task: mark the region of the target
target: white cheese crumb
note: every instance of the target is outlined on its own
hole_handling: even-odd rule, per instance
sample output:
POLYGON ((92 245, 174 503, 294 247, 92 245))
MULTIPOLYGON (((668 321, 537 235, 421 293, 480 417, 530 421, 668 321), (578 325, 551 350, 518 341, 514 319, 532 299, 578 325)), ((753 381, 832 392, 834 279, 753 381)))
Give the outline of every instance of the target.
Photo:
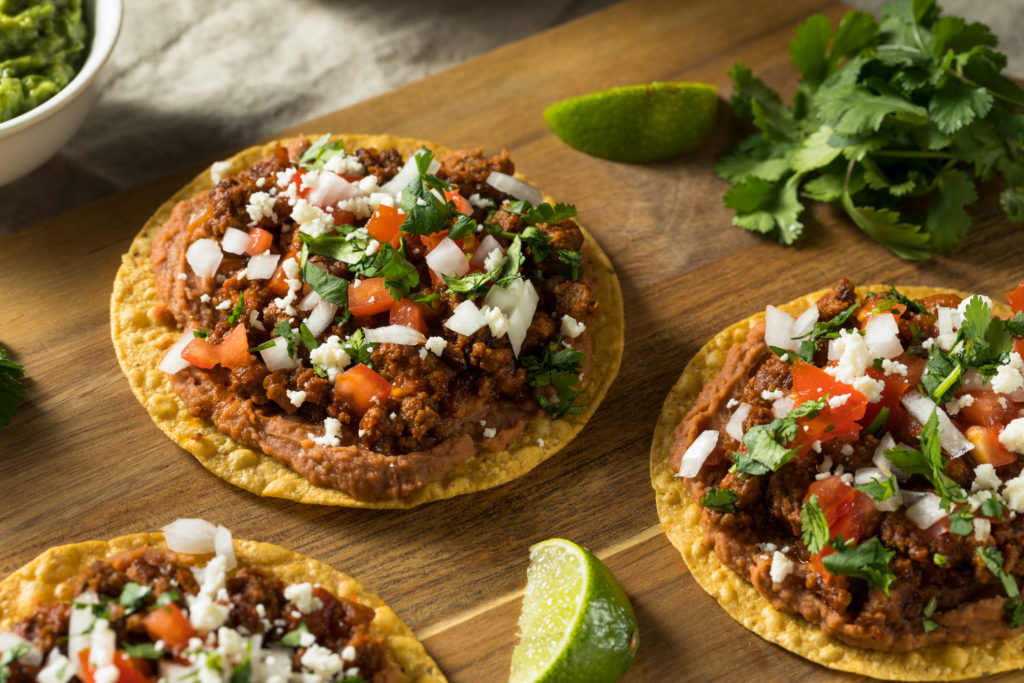
POLYGON ((419 356, 421 360, 425 360, 426 359, 429 352, 428 352, 426 348, 420 348, 419 351, 419 356))
POLYGON ((332 335, 315 349, 310 352, 310 358, 313 363, 326 371, 329 381, 334 382, 338 374, 351 364, 351 360, 348 354, 341 345, 341 341, 337 335, 332 335))
POLYGON ((368 243, 364 253, 368 256, 373 256, 378 250, 381 244, 375 239, 371 239, 368 243))
POLYGON ((200 297, 200 301, 203 303, 208 303, 211 299, 211 298, 208 293, 203 293, 200 297))
POLYGON ((509 324, 508 317, 502 312, 500 308, 484 305, 479 309, 485 321, 488 326, 493 337, 497 338, 508 334, 509 324))
POLYGON ((948 415, 954 416, 958 414, 963 407, 968 407, 974 404, 975 400, 974 396, 970 394, 963 394, 962 396, 956 397, 950 400, 945 404, 945 408, 948 415))
POLYGON ((341 672, 343 665, 341 658, 338 654, 322 646, 315 644, 306 649, 300 660, 303 667, 311 671, 323 679, 332 680, 337 673, 341 672))
POLYGON ((187 274, 184 272, 180 272, 174 277, 179 280, 187 280, 187 274))
POLYGON ((881 398, 885 385, 884 381, 874 379, 866 375, 856 378, 852 383, 853 387, 865 395, 869 403, 877 403, 881 398))
POLYGON ((975 478, 970 489, 975 492, 985 490, 997 491, 1002 484, 1001 480, 997 474, 993 465, 984 463, 974 467, 975 478))
POLYGON ((286 586, 284 593, 285 597, 293 603, 304 614, 320 609, 323 605, 322 601, 313 595, 313 585, 307 582, 286 586))
POLYGON ((310 204, 304 199, 297 199, 290 217, 300 226, 299 231, 317 238, 327 232, 334 224, 333 218, 328 214, 317 207, 310 204))
POLYGON ((482 197, 479 193, 473 193, 468 199, 471 205, 476 208, 486 209, 495 206, 494 201, 486 197, 482 197))
POLYGON ((565 337, 572 338, 576 338, 585 331, 586 327, 585 323, 578 321, 574 318, 566 314, 563 317, 561 323, 561 334, 565 337))
POLYGON ((488 272, 492 271, 499 267, 504 260, 505 257, 500 247, 496 247, 486 256, 484 263, 484 270, 488 272))
POLYGON ((999 440, 1001 444, 1011 451, 1024 454, 1024 418, 1016 418, 1007 424, 1000 433, 999 440))
POLYGON ((735 398, 730 398, 726 405, 726 407, 730 409, 734 408, 739 405, 740 402, 735 398))
POLYGON ((210 172, 211 180, 215 185, 219 183, 230 173, 231 167, 231 163, 228 161, 218 161, 211 164, 210 172))
POLYGON ((908 369, 906 365, 897 361, 894 361, 890 359, 883 359, 882 366, 883 373, 887 376, 897 375, 906 377, 908 373, 908 369))
POLYGON ((546 442, 543 438, 538 438, 537 441, 537 445, 542 448, 544 447, 546 442))
POLYGON ((984 517, 976 517, 973 519, 974 539, 979 542, 984 542, 988 540, 991 530, 991 524, 990 520, 984 517))
POLYGON ((492 427, 488 427, 483 430, 483 434, 484 438, 490 439, 495 437, 497 433, 496 429, 492 427))
POLYGON ((355 661, 357 653, 355 649, 352 645, 347 645, 340 653, 341 658, 345 661, 350 662, 355 661))
POLYGON ((259 191, 252 194, 249 198, 246 206, 246 210, 250 217, 253 224, 257 223, 263 218, 278 219, 274 209, 277 199, 266 192, 259 191))
POLYGON ((318 437, 311 433, 306 434, 316 444, 328 447, 334 447, 340 445, 339 435, 341 426, 340 421, 335 418, 327 417, 324 421, 324 426, 325 432, 323 436, 318 437))
POLYGON ((774 551, 772 558, 772 563, 770 571, 770 577, 774 583, 781 583, 787 576, 791 574, 795 567, 794 563, 784 554, 779 551, 774 551))
POLYGON ((262 188, 265 186, 266 182, 266 178, 262 177, 259 177, 255 183, 256 188, 257 187, 262 188))
POLYGON ((259 319, 259 315, 257 310, 251 310, 249 317, 250 326, 256 329, 261 331, 265 331, 265 327, 259 319))
POLYGON ((852 394, 842 394, 829 398, 828 403, 829 407, 834 409, 842 406, 846 404, 852 394))
POLYGON ((784 397, 784 392, 780 389, 773 390, 763 390, 761 393, 761 398, 767 401, 773 402, 780 399, 784 397))
POLYGON ((1009 355, 1009 361, 998 368, 997 373, 991 380, 992 390, 1002 394, 1009 394, 1019 389, 1024 388, 1024 375, 1022 375, 1022 369, 1024 369, 1024 361, 1018 352, 1012 351, 1009 355))
POLYGON ((854 449, 852 445, 848 443, 844 443, 841 449, 841 454, 846 456, 850 456, 854 453, 854 449))
POLYGON ((1024 473, 1006 482, 1001 495, 1009 508, 1015 512, 1020 513, 1024 513, 1024 473))
POLYGON ((300 390, 295 391, 286 389, 286 395, 290 402, 297 408, 301 407, 307 396, 307 392, 300 390))
POLYGON ((232 301, 228 300, 223 301, 215 307, 218 310, 227 310, 233 307, 232 301))
POLYGON ((448 342, 443 337, 437 336, 432 336, 427 339, 424 345, 424 350, 434 353, 434 354, 440 358, 448 342))

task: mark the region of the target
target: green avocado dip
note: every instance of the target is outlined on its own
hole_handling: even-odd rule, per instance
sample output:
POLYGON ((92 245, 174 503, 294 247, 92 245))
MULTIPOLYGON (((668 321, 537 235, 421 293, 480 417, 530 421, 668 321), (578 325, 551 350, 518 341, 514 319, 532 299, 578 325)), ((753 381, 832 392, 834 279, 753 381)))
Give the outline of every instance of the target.
POLYGON ((86 55, 87 29, 82 17, 82 0, 0 0, 0 122, 5 122, 39 105, 56 94, 69 83, 80 68, 86 55))

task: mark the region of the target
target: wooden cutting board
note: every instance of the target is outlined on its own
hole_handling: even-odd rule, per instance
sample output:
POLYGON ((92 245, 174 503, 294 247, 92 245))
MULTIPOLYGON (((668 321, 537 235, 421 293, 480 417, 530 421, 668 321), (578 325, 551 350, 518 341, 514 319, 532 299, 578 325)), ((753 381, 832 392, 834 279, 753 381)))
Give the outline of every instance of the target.
POLYGON ((761 640, 730 619, 689 577, 683 561, 660 531, 647 470, 651 435, 663 398, 697 348, 727 324, 847 276, 859 283, 886 282, 951 286, 999 297, 1022 277, 1019 232, 1003 218, 992 190, 983 195, 971 235, 954 257, 916 265, 895 258, 828 207, 814 206, 800 246, 787 249, 731 226, 720 199, 727 186, 710 172, 715 157, 738 140, 743 131, 724 104, 711 137, 695 151, 672 161, 640 166, 598 160, 569 149, 549 132, 540 115, 544 106, 562 98, 614 86, 658 80, 693 80, 716 84, 728 95, 727 68, 739 59, 787 96, 796 86, 785 48, 797 24, 814 11, 838 18, 845 7, 821 0, 699 1, 634 0, 523 40, 444 72, 284 132, 389 132, 460 146, 509 147, 519 168, 555 197, 578 205, 581 220, 600 240, 618 270, 626 302, 626 346, 621 373, 588 428, 567 449, 516 483, 404 512, 335 509, 256 497, 216 479, 156 429, 122 377, 109 340, 108 301, 120 256, 147 217, 200 167, 102 201, 0 240, 0 281, 4 298, 0 340, 27 369, 28 399, 0 438, 0 575, 5 575, 51 545, 156 529, 180 516, 197 516, 228 526, 239 537, 271 541, 315 557, 351 574, 382 596, 419 635, 452 681, 501 681, 507 674, 530 543, 558 535, 584 544, 604 558, 633 600, 641 625, 641 649, 627 681, 747 680, 754 670, 762 681, 825 680, 837 675, 761 640))

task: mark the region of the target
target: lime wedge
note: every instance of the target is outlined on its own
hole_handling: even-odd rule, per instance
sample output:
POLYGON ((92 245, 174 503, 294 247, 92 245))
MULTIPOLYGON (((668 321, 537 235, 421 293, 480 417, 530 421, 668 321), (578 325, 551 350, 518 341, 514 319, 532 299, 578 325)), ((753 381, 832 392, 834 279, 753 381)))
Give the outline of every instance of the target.
POLYGON ((549 539, 530 547, 530 562, 519 625, 521 637, 512 654, 510 683, 566 683, 575 681, 591 683, 615 682, 628 671, 639 643, 637 621, 626 594, 608 568, 588 550, 564 539, 549 539))
POLYGON ((671 157, 695 145, 708 133, 715 119, 718 99, 716 86, 699 83, 656 83, 614 88, 560 101, 546 108, 542 114, 553 132, 568 145, 591 155, 617 161, 636 162, 652 161, 671 157))

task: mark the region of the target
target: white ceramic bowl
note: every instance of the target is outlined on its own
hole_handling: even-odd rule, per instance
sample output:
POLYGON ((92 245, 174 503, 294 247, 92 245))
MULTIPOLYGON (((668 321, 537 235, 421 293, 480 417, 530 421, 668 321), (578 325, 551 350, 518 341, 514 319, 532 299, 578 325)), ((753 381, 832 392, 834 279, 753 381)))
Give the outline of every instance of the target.
POLYGON ((97 75, 112 51, 121 27, 123 10, 122 0, 84 0, 85 19, 90 30, 91 40, 87 57, 80 71, 67 86, 53 97, 30 111, 0 124, 0 185, 4 185, 30 172, 47 160, 61 148, 81 125, 97 95, 97 75))

